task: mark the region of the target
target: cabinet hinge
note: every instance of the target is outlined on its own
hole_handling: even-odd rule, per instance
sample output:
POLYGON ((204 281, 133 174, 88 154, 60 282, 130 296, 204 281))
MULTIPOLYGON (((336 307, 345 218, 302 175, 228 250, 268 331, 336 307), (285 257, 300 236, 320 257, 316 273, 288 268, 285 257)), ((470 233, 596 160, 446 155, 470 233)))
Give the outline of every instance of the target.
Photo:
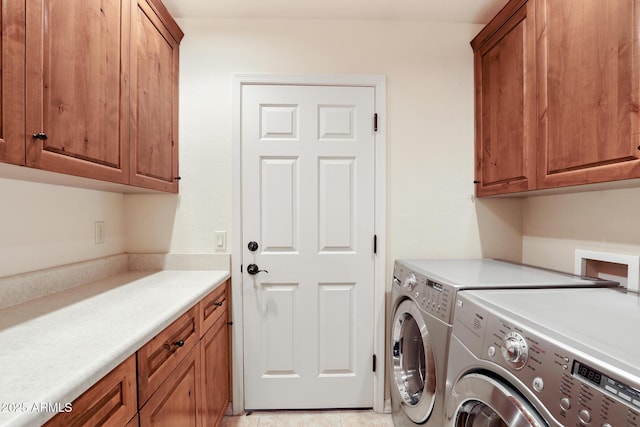
POLYGON ((377 364, 377 358, 375 354, 374 354, 372 358, 372 368, 373 372, 376 372, 377 364))
POLYGON ((243 273, 243 264, 241 264, 240 267, 241 273, 243 273))
POLYGON ((377 235, 374 235, 373 240, 373 253, 376 254, 377 254, 377 235))
POLYGON ((373 122, 374 128, 374 132, 377 132, 378 130, 378 114, 376 113, 374 113, 373 122))

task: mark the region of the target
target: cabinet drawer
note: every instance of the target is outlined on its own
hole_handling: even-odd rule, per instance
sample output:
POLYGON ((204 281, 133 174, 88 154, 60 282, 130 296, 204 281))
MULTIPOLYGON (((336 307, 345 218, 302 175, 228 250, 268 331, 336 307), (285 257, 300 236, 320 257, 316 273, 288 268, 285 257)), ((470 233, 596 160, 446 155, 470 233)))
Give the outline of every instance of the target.
POLYGON ((229 280, 224 283, 203 299, 199 304, 199 314, 201 327, 200 332, 201 338, 206 333, 223 314, 226 315, 228 308, 228 289, 229 280))
POLYGON ((73 402, 71 412, 58 414, 44 425, 50 427, 107 426, 119 427, 125 425, 133 418, 137 411, 136 398, 136 367, 135 358, 133 355, 113 370, 86 392, 73 402))
POLYGON ((157 335, 137 352, 138 372, 138 407, 142 407, 152 394, 164 381, 186 355, 198 342, 200 338, 198 316, 198 305, 196 305, 157 335))

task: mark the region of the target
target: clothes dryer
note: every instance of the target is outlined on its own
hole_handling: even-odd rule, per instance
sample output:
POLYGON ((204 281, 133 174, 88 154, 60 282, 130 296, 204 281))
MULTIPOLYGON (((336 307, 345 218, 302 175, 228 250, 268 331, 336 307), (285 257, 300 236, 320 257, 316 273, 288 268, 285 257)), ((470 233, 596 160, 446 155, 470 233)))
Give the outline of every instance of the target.
POLYGON ((448 370, 446 417, 443 427, 533 427, 590 426, 603 427, 640 425, 640 343, 637 330, 640 323, 640 299, 638 295, 610 289, 556 289, 552 290, 500 291, 471 291, 461 293, 456 304, 448 370))
POLYGON ((395 263, 391 297, 390 330, 388 359, 391 363, 388 371, 391 391, 392 417, 396 427, 409 427, 420 425, 431 427, 443 427, 445 420, 445 401, 447 365, 455 301, 459 291, 467 289, 531 289, 573 287, 605 287, 618 286, 615 282, 584 278, 562 273, 490 259, 455 260, 399 260, 395 263))

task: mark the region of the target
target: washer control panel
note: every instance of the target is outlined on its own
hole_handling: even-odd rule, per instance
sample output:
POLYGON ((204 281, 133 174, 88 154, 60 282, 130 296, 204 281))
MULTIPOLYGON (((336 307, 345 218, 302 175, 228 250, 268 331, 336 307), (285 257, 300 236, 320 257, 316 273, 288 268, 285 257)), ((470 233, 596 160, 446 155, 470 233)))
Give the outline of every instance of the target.
POLYGON ((409 272, 405 277, 403 281, 402 282, 402 287, 407 291, 412 291, 415 287, 417 284, 417 280, 415 274, 411 272, 409 272))
POLYGON ((528 344, 524 337, 516 332, 510 332, 502 339, 501 352, 503 357, 510 366, 517 370, 522 369, 525 365, 528 359, 528 344))
POLYGON ((432 280, 425 276, 417 272, 411 270, 402 264, 396 263, 394 267, 394 274, 393 285, 396 290, 402 294, 406 295, 414 300, 422 310, 450 324, 453 317, 453 308, 451 303, 453 296, 453 288, 432 280))
POLYGON ((625 376, 613 367, 589 355, 571 348, 561 340, 548 338, 518 321, 498 315, 492 309, 477 303, 461 292, 458 297, 453 325, 453 333, 464 346, 479 359, 494 365, 491 369, 514 384, 519 383, 526 385, 526 389, 518 389, 539 408, 544 407, 560 425, 608 427, 613 426, 640 426, 640 379, 632 375, 625 376))

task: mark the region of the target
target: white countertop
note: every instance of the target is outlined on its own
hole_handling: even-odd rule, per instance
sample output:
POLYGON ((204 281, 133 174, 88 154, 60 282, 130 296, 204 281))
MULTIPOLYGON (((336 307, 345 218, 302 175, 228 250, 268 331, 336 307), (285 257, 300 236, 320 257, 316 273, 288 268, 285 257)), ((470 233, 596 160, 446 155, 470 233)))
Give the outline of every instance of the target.
POLYGON ((227 271, 162 271, 158 272, 129 272, 18 305, 0 310, 0 426, 39 426, 56 414, 39 410, 42 404, 59 404, 60 408, 74 400, 229 277, 227 271))

